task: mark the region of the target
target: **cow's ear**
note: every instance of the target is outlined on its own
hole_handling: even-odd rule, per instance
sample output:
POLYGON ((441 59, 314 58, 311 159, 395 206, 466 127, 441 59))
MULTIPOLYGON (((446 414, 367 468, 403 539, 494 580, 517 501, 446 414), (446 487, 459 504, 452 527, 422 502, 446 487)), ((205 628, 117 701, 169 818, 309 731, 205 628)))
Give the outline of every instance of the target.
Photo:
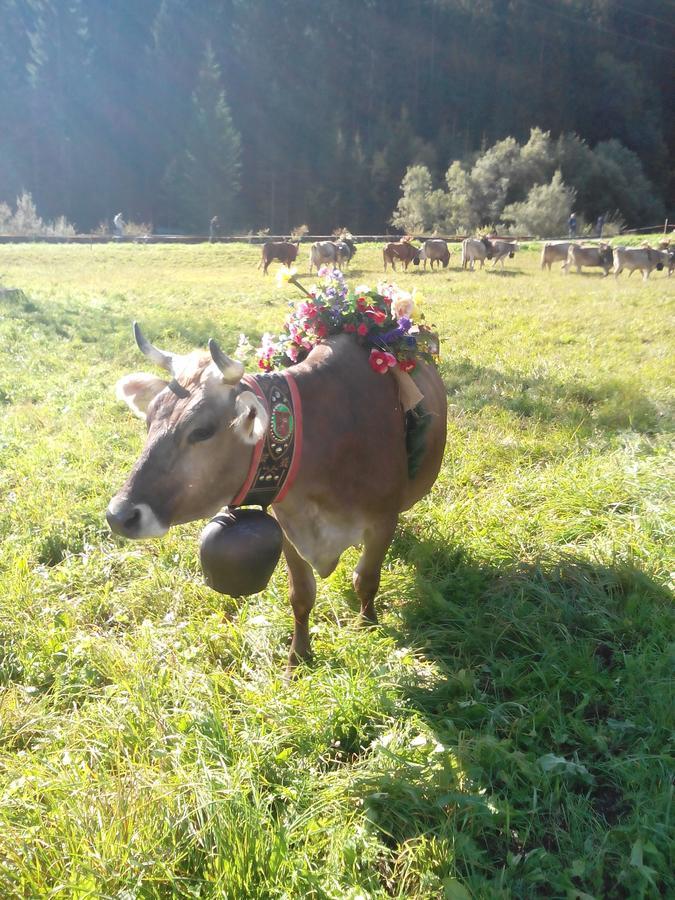
POLYGON ((168 382, 151 374, 143 373, 136 373, 120 378, 116 386, 116 395, 117 399, 127 404, 134 415, 144 420, 146 419, 147 410, 152 400, 167 386, 168 382))
POLYGON ((269 423, 269 416, 265 407, 252 391, 245 391, 238 395, 235 404, 235 417, 232 423, 232 428, 244 443, 254 445, 264 436, 269 423))

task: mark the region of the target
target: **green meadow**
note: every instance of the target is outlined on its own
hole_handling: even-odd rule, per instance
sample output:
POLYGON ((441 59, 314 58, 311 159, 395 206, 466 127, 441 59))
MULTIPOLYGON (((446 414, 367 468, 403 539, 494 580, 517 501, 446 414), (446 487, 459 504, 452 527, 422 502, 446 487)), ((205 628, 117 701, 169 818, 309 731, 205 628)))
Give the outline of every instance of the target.
MULTIPOLYGON (((143 446, 143 425, 113 398, 116 379, 132 371, 153 370, 132 342, 133 318, 157 345, 184 352, 215 338, 230 352, 242 331, 253 341, 280 327, 292 291, 256 270, 260 248, 247 245, 73 247, 36 245, 0 245, 0 602, 0 896, 8 898, 449 898, 645 898, 674 896, 673 825, 673 401, 675 280, 657 272, 648 280, 540 272, 536 248, 524 248, 501 270, 461 272, 456 248, 448 271, 396 273, 398 285, 423 291, 426 319, 438 326, 449 406, 448 439, 443 469, 431 494, 404 516, 384 565, 377 630, 360 630, 350 576, 358 551, 350 551, 319 591, 313 618, 314 663, 287 684, 283 676, 292 623, 282 563, 264 593, 234 602, 203 584, 197 555, 201 523, 175 528, 163 540, 129 544, 110 535, 103 512, 143 446)), ((360 245, 349 278, 373 284, 381 278, 381 248, 360 245)), ((301 247, 300 273, 307 271, 307 246, 301 247)))

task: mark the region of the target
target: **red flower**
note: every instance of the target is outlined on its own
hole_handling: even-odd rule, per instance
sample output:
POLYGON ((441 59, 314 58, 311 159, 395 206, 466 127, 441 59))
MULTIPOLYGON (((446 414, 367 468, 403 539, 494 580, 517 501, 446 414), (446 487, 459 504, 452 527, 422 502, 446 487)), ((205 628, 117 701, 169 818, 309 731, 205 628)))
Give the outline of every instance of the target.
POLYGON ((318 338, 323 338, 327 335, 328 331, 326 324, 323 322, 318 322, 315 326, 315 332, 318 338))
POLYGON ((343 327, 343 331, 347 333, 355 333, 356 331, 356 327, 355 325, 350 323, 346 323, 343 327))
POLYGON ((389 352, 373 349, 370 354, 369 361, 371 368, 375 371, 382 374, 387 372, 390 367, 396 366, 396 358, 389 352))
POLYGON ((357 328, 357 332, 359 336, 364 336, 368 334, 368 327, 365 323, 361 323, 357 328))
POLYGON ((386 318, 386 313, 382 310, 378 309, 374 307, 370 307, 364 311, 366 315, 367 315, 378 325, 382 324, 386 318))
POLYGON ((365 310, 368 305, 368 302, 366 298, 362 296, 357 299, 357 308, 361 311, 365 310))
POLYGON ((404 372, 408 373, 415 369, 417 364, 415 360, 411 359, 398 360, 398 367, 404 372))

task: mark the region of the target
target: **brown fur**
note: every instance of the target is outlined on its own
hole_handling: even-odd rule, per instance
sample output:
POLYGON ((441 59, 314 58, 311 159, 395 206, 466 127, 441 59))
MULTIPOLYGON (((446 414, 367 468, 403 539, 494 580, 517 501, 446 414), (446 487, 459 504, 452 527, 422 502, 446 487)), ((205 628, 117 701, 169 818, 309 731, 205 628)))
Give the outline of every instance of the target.
POLYGON ((383 249, 383 253, 384 271, 387 272, 387 263, 391 264, 393 270, 396 269, 395 263, 396 259, 403 263, 405 271, 411 262, 419 259, 420 248, 412 244, 409 239, 396 242, 389 242, 383 249))
POLYGON ((296 260, 300 244, 283 241, 270 241, 263 244, 261 259, 257 269, 263 268, 263 274, 267 274, 269 264, 275 259, 279 260, 282 264, 289 266, 296 260))

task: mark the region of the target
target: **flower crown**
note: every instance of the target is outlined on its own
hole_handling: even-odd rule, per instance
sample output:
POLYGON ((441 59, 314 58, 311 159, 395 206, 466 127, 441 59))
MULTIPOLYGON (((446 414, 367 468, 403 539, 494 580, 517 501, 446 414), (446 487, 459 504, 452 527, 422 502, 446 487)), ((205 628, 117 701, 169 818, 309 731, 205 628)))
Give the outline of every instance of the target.
MULTIPOLYGON (((305 358, 313 347, 330 336, 342 333, 354 334, 358 341, 371 348, 369 362, 374 371, 384 373, 395 366, 407 373, 414 370, 420 357, 434 363, 438 355, 438 337, 425 324, 421 308, 422 296, 416 290, 412 295, 391 284, 380 282, 375 291, 363 284, 350 291, 340 269, 322 266, 317 273, 322 282, 306 290, 297 279, 295 270, 282 266, 277 279, 279 284, 295 284, 305 295, 305 300, 295 303, 289 302, 290 311, 285 320, 283 333, 275 337, 265 332, 261 345, 256 351, 258 367, 264 371, 291 366, 305 358), (416 311, 417 322, 412 322, 416 311)), ((246 346, 245 338, 240 346, 246 346)))

